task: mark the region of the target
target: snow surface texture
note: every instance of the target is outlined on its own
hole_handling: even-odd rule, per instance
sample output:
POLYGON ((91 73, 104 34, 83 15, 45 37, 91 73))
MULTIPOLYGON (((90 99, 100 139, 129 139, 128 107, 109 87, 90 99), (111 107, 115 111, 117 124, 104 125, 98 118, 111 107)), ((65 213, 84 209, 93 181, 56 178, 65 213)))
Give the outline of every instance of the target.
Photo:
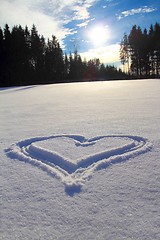
POLYGON ((148 140, 141 137, 135 136, 120 136, 116 135, 110 136, 98 136, 90 139, 86 139, 82 136, 74 135, 56 135, 58 136, 40 137, 25 140, 13 145, 8 149, 6 150, 6 154, 12 158, 16 158, 22 161, 28 162, 35 166, 37 166, 51 175, 61 180, 64 184, 67 192, 73 196, 74 192, 80 191, 81 187, 85 182, 85 180, 91 177, 94 171, 102 169, 107 167, 111 164, 121 162, 145 152, 151 149, 151 145, 148 140), (106 139, 108 141, 108 145, 115 144, 115 139, 121 142, 120 140, 128 140, 128 143, 117 147, 106 149, 108 148, 106 139), (53 150, 58 147, 58 151, 52 151, 42 147, 36 144, 40 142, 42 146, 50 144, 52 139, 52 146, 53 150), (82 158, 75 159, 80 154, 82 158), (63 149, 63 155, 60 154, 62 147, 63 149), (56 140, 56 146, 54 146, 54 140, 56 140), (90 153, 88 154, 85 157, 86 151, 90 153), (101 147, 104 147, 103 151, 102 151, 101 147), (102 144, 97 144, 100 142, 102 144), (93 154, 93 150, 95 151, 93 154))
POLYGON ((1 205, 0 214, 0 239, 7 240, 13 240, 44 239, 48 240, 59 239, 75 239, 79 240, 84 239, 120 240, 124 239, 145 240, 160 240, 160 234, 160 112, 160 80, 136 80, 134 81, 120 81, 64 84, 7 88, 0 89, 0 129, 1 133, 0 164, 1 205))

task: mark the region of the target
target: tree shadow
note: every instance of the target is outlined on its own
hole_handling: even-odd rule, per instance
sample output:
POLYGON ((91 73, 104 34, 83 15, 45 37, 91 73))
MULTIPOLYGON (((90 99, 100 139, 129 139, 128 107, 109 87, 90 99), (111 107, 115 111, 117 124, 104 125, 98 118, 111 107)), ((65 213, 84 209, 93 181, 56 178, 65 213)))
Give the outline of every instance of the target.
POLYGON ((27 90, 28 89, 37 87, 39 85, 32 85, 30 86, 20 86, 6 87, 0 87, 0 91, 5 91, 9 90, 12 91, 18 91, 27 90))
POLYGON ((21 87, 15 90, 16 91, 20 91, 29 89, 37 87, 37 85, 30 85, 32 86, 21 87))

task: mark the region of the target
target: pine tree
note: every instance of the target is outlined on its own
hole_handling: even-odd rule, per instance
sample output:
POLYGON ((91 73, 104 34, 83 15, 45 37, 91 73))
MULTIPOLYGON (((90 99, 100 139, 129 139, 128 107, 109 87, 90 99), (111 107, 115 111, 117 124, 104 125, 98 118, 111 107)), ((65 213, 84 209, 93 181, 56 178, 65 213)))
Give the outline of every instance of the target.
POLYGON ((69 80, 72 81, 74 80, 75 74, 74 61, 73 57, 70 51, 69 58, 69 80))
POLYGON ((26 54, 26 49, 25 34, 24 29, 22 29, 21 25, 17 26, 14 26, 11 33, 11 39, 12 37, 11 46, 11 62, 12 62, 11 66, 11 70, 12 80, 14 81, 15 85, 24 85, 26 82, 25 76, 24 75, 26 64, 25 58, 26 54))
POLYGON ((142 50, 142 54, 143 70, 143 75, 147 76, 146 77, 150 75, 150 60, 149 55, 150 57, 149 41, 149 37, 147 31, 147 30, 145 27, 143 34, 142 38, 143 36, 142 43, 143 41, 142 50))
POLYGON ((24 59, 25 65, 24 63, 25 67, 24 72, 25 83, 27 84, 31 84, 32 82, 32 72, 31 57, 31 35, 29 30, 27 26, 26 25, 24 30, 25 44, 25 54, 24 59))
POLYGON ((99 78, 101 79, 105 79, 106 77, 106 69, 104 64, 103 63, 100 65, 99 72, 99 78))
POLYGON ((64 65, 63 54, 62 49, 61 49, 58 41, 55 36, 52 36, 52 40, 51 42, 48 38, 48 41, 45 54, 45 68, 46 72, 49 82, 60 82, 63 80, 64 76, 64 65))
POLYGON ((69 61, 66 53, 65 52, 64 63, 64 81, 68 81, 69 75, 69 61))
POLYGON ((125 32, 122 40, 120 44, 120 58, 122 65, 128 64, 127 65, 127 71, 129 74, 130 60, 129 62, 130 56, 130 47, 128 37, 126 33, 125 32))
POLYGON ((155 67, 155 73, 157 77, 160 75, 160 26, 156 21, 156 24, 154 26, 154 35, 153 37, 154 41, 153 39, 154 43, 154 51, 155 67))
POLYGON ((6 86, 12 86, 15 84, 12 82, 11 75, 11 34, 8 24, 6 24, 4 30, 4 76, 3 76, 5 80, 6 84, 6 86))
POLYGON ((4 37, 2 29, 0 27, 0 84, 1 86, 5 86, 5 73, 4 68, 5 70, 5 64, 4 59, 5 61, 4 48, 4 37))

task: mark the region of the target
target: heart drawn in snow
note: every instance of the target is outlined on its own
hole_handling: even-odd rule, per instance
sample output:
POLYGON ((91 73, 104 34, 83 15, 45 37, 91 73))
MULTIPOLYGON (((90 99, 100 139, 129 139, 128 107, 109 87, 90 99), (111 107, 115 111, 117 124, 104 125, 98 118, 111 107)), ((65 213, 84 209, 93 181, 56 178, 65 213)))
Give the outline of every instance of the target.
POLYGON ((31 164, 40 168, 48 173, 53 176, 57 178, 64 183, 66 192, 69 194, 73 194, 80 190, 85 181, 91 177, 94 172, 103 168, 107 168, 109 165, 121 162, 126 160, 130 158, 146 152, 151 149, 151 145, 147 139, 138 136, 120 135, 97 136, 93 138, 87 139, 85 137, 77 135, 53 135, 55 136, 42 137, 38 137, 24 140, 12 145, 9 149, 6 150, 7 155, 12 158, 31 163, 31 164))

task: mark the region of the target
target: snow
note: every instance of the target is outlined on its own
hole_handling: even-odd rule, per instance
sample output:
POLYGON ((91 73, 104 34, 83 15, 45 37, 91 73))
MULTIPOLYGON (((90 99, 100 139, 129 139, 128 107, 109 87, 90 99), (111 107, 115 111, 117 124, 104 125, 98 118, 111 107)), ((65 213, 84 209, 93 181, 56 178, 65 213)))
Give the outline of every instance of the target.
POLYGON ((0 126, 1 136, 0 160, 1 168, 1 214, 0 235, 1 239, 86 239, 96 239, 119 240, 123 239, 156 240, 160 239, 160 160, 160 110, 159 106, 160 100, 160 82, 157 78, 153 80, 115 81, 31 86, 24 87, 4 88, 0 89, 0 110, 1 122, 0 126))
POLYGON ((30 163, 34 166, 36 166, 47 172, 47 173, 56 177, 64 183, 66 191, 73 195, 76 190, 80 191, 81 187, 89 177, 90 179, 94 172, 94 171, 106 168, 112 164, 121 162, 140 154, 146 152, 152 148, 152 147, 148 140, 141 137, 133 136, 114 135, 110 136, 100 136, 90 139, 86 139, 82 136, 64 135, 58 135, 56 136, 42 137, 30 139, 25 140, 13 145, 8 149, 6 151, 7 155, 11 158, 30 163), (107 148, 116 140, 117 147, 112 148, 107 148), (128 139, 128 144, 120 145, 121 141, 128 139), (59 154, 62 148, 63 155, 59 154), (50 149, 54 149, 54 151, 48 149, 48 144, 50 149), (130 143, 129 140, 133 140, 130 143), (43 149, 41 146, 44 145, 43 149), (79 159, 79 155, 81 156, 79 159))

